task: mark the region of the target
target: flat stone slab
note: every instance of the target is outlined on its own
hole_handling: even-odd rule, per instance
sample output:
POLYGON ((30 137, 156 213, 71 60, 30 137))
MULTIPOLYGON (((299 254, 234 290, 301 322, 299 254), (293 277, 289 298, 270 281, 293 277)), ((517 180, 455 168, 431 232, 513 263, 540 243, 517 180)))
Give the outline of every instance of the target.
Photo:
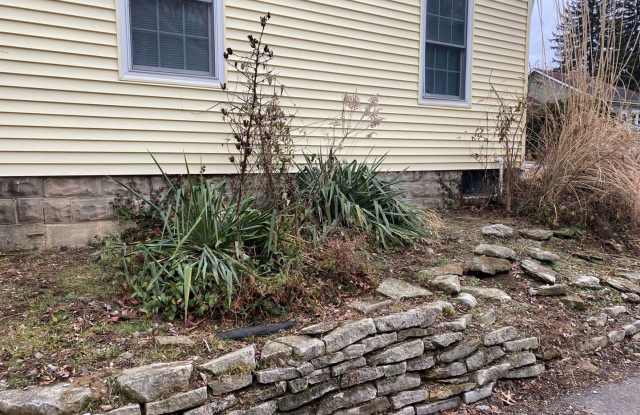
POLYGON ((428 283, 430 287, 436 290, 442 291, 449 294, 456 294, 460 293, 461 287, 460 281, 458 275, 445 275, 432 278, 428 283))
POLYGON ((619 291, 627 293, 632 293, 640 295, 640 285, 636 284, 628 279, 622 278, 614 278, 612 277, 605 280, 608 285, 614 288, 619 291))
POLYGON ((433 293, 421 287, 413 285, 402 280, 391 278, 386 278, 380 285, 377 290, 378 293, 397 300, 408 298, 427 297, 432 295, 433 293))
POLYGON ((511 297, 507 293, 502 290, 494 288, 474 287, 462 287, 462 292, 470 294, 478 298, 482 298, 495 301, 504 302, 511 301, 511 297))
POLYGON ((291 347, 293 351, 293 355, 306 361, 311 360, 325 353, 325 343, 319 339, 307 336, 297 336, 287 336, 275 339, 275 341, 285 344, 291 347))
POLYGON ((633 282, 637 284, 640 284, 640 272, 628 272, 624 271, 626 272, 619 272, 615 275, 618 277, 626 279, 633 282))
POLYGON ((537 287, 533 287, 529 289, 529 294, 532 296, 563 296, 567 295, 568 291, 568 286, 561 284, 554 285, 550 285, 537 287))
POLYGON ((116 382, 120 390, 126 395, 136 402, 143 403, 151 402, 156 400, 167 394, 187 389, 193 369, 191 362, 174 362, 172 363, 159 363, 125 370, 121 375, 116 378, 116 382))
POLYGON ((419 278, 427 278, 440 276, 445 275, 455 275, 462 276, 464 273, 464 268, 462 264, 457 264, 448 264, 443 266, 426 269, 418 273, 419 278))
POLYGON ((542 262, 549 263, 555 263, 560 261, 561 257, 558 255, 549 251, 544 250, 538 247, 528 247, 527 250, 527 254, 532 258, 542 262))
POLYGON ((146 404, 145 409, 145 415, 159 415, 168 414, 193 408, 205 404, 208 398, 207 387, 203 387, 198 389, 183 393, 177 394, 166 399, 146 404))
POLYGON ((520 231, 520 233, 524 238, 539 241, 546 241, 550 239, 554 236, 554 232, 550 230, 540 229, 525 229, 520 231))
POLYGON ((505 259, 486 256, 475 256, 472 260, 467 263, 465 267, 467 272, 477 274, 481 276, 483 275, 494 276, 498 274, 507 273, 511 271, 512 265, 510 261, 505 259))
POLYGON ((603 288, 600 283, 600 279, 594 276, 586 275, 579 275, 572 280, 571 285, 575 286, 579 288, 588 289, 599 289, 603 288))
POLYGON ((376 333, 376 326, 372 319, 366 319, 362 320, 356 321, 346 323, 338 327, 324 336, 323 340, 326 346, 326 353, 332 353, 340 350, 368 336, 376 333))
POLYGON ((481 230, 482 234, 486 236, 502 238, 512 238, 515 234, 514 229, 510 227, 503 224, 495 224, 491 225, 484 226, 481 230))
POLYGON ((520 265, 525 272, 530 275, 549 284, 555 284, 558 276, 556 272, 552 269, 535 260, 527 260, 522 261, 520 265))
POLYGON ((190 337, 186 336, 159 336, 155 338, 156 343, 160 346, 181 346, 190 347, 195 345, 195 342, 190 337))
POLYGON ((324 322, 316 324, 301 329, 300 333, 307 335, 321 335, 329 332, 336 328, 340 324, 337 322, 324 322))
POLYGON ((504 246, 492 244, 478 244, 474 249, 474 254, 481 256, 486 256, 500 258, 504 259, 515 260, 517 256, 516 252, 512 249, 504 246))
POLYGON ((256 366, 256 360, 255 355, 256 353, 255 344, 230 353, 226 354, 201 365, 199 368, 213 375, 219 375, 233 370, 238 368, 245 369, 254 369, 256 366))
POLYGON ((357 300, 350 303, 349 307, 362 313, 368 315, 387 308, 394 304, 394 300, 357 300))
POLYGON ((90 388, 76 387, 69 384, 59 384, 59 385, 44 387, 33 387, 22 390, 7 390, 0 393, 0 413, 8 415, 74 415, 80 413, 90 402, 94 397, 94 395, 90 388))

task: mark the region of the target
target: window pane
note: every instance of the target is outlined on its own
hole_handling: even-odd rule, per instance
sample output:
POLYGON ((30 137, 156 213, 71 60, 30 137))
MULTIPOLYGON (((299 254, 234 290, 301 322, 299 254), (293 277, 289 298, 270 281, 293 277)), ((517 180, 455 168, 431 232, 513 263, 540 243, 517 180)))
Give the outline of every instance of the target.
POLYGON ((209 72, 209 43, 208 39, 194 38, 187 38, 187 45, 186 68, 188 70, 209 72))
POLYGON ((463 20, 466 19, 466 11, 467 7, 466 0, 453 0, 452 3, 453 3, 452 12, 452 17, 463 20))
POLYGON ((161 31, 173 33, 183 33, 183 13, 182 0, 159 0, 159 8, 160 30, 161 31))
POLYGON ((452 96, 461 96, 460 85, 460 73, 454 72, 448 72, 447 79, 447 90, 446 94, 452 96))
POLYGON ((133 65, 152 66, 158 66, 158 46, 156 32, 142 31, 134 30, 132 34, 132 55, 133 65))
POLYGON ((425 83, 425 89, 427 94, 435 94, 435 74, 433 70, 428 69, 426 70, 425 83))
POLYGON ((209 4, 198 1, 187 1, 185 4, 185 16, 186 34, 189 35, 208 37, 209 35, 209 19, 210 15, 209 8, 209 4))
POLYGON ((426 46, 426 66, 430 68, 434 68, 436 63, 436 46, 435 46, 428 44, 426 46))
POLYGON ((452 0, 441 0, 440 3, 440 15, 446 17, 450 17, 452 16, 451 11, 452 13, 452 0))
POLYGON ((448 51, 446 47, 436 46, 435 49, 435 68, 444 70, 448 69, 447 63, 448 57, 448 51))
POLYGON ((439 20, 437 16, 428 15, 427 18, 427 25, 426 29, 427 39, 437 41, 438 39, 438 22, 439 20))
POLYGON ((160 34, 160 66, 165 68, 180 69, 185 69, 184 64, 184 38, 178 35, 160 34))
POLYGON ((436 70, 435 72, 434 70, 435 77, 434 94, 439 95, 446 95, 446 90, 447 72, 443 71, 440 71, 436 70))
POLYGON ((458 21, 453 21, 452 33, 452 37, 451 42, 458 45, 465 45, 466 26, 464 22, 458 21))
POLYGON ((462 51, 458 49, 452 48, 448 48, 447 52, 448 56, 447 61, 447 70, 459 72, 461 67, 461 59, 462 51))
POLYGON ((427 0, 427 12, 430 13, 435 14, 439 14, 440 7, 439 6, 440 0, 427 0))
POLYGON ((157 5, 156 0, 130 0, 131 14, 131 24, 133 28, 140 29, 157 30, 157 12, 156 7, 157 5))
POLYGON ((438 41, 445 43, 451 42, 452 23, 451 19, 445 18, 440 18, 438 30, 438 41))

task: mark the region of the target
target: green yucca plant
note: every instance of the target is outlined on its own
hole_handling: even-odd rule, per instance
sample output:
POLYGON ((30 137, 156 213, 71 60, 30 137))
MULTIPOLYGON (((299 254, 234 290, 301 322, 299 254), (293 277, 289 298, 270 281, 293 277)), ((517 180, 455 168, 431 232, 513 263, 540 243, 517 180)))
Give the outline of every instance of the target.
POLYGON ((324 226, 338 225, 361 230, 371 234, 379 245, 386 248, 392 245, 409 245, 429 235, 426 224, 424 211, 401 200, 402 192, 397 185, 397 180, 383 178, 378 172, 384 158, 375 159, 371 164, 355 161, 348 162, 340 159, 331 150, 328 155, 305 155, 305 164, 301 167, 298 177, 299 188, 302 196, 309 209, 310 214, 316 222, 324 226))
POLYGON ((161 313, 173 320, 182 309, 186 320, 189 311, 201 315, 218 308, 228 308, 244 277, 255 274, 275 253, 277 238, 271 213, 266 213, 254 208, 254 198, 244 197, 238 205, 228 197, 224 184, 216 185, 206 181, 203 176, 188 176, 180 185, 163 173, 169 192, 161 205, 156 205, 147 199, 143 199, 154 207, 163 221, 163 228, 160 235, 134 246, 130 255, 129 278, 135 297, 141 300, 144 309, 151 313, 161 313))

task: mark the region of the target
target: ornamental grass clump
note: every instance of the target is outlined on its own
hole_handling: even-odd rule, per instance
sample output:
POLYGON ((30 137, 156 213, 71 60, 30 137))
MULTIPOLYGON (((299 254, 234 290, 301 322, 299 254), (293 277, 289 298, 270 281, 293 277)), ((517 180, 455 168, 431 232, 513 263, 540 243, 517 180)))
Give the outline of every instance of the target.
POLYGON ((254 208, 254 198, 245 196, 239 203, 230 200, 224 184, 216 185, 205 180, 204 176, 189 176, 179 185, 165 175, 166 181, 170 190, 161 207, 148 201, 163 220, 162 234, 134 245, 127 260, 128 281, 134 291, 134 296, 141 301, 144 310, 152 314, 161 313, 171 320, 184 312, 185 320, 190 312, 199 316, 207 313, 229 309, 236 294, 247 278, 255 276, 277 256, 276 245, 272 215, 254 208))
POLYGON ((384 178, 379 171, 383 158, 375 159, 371 163, 340 160, 332 149, 327 156, 321 154, 307 155, 298 175, 298 184, 301 197, 307 208, 309 217, 322 228, 340 226, 366 232, 372 236, 377 245, 386 248, 392 245, 409 245, 429 235, 425 212, 418 208, 402 200, 402 191, 397 180, 384 178))

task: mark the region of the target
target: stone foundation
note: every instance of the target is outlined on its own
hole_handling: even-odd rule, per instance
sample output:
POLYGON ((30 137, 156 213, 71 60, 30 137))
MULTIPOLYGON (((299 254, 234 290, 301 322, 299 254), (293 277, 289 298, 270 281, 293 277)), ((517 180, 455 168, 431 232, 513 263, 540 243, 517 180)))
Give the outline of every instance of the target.
MULTIPOLYGON (((43 249, 63 247, 82 247, 87 245, 93 240, 118 231, 119 227, 114 212, 113 203, 116 198, 127 194, 126 190, 109 177, 86 176, 88 177, 12 177, 0 178, 0 251, 43 249)), ((384 174, 399 177, 406 192, 406 198, 419 205, 429 207, 443 206, 452 197, 451 193, 457 191, 461 176, 461 172, 404 172, 384 174)), ((132 176, 116 178, 134 187, 143 194, 148 195, 162 191, 163 182, 160 176, 132 176)))

